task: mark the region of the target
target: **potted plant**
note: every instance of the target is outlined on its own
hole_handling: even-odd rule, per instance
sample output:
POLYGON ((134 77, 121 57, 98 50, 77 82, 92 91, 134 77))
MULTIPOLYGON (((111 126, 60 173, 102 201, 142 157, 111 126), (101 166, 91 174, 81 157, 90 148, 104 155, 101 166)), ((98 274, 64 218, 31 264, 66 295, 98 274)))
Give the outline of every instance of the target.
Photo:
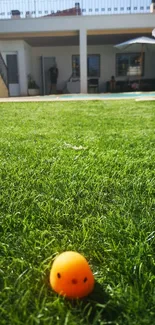
POLYGON ((28 95, 31 96, 35 96, 39 95, 39 88, 35 81, 30 74, 29 76, 28 74, 28 95))

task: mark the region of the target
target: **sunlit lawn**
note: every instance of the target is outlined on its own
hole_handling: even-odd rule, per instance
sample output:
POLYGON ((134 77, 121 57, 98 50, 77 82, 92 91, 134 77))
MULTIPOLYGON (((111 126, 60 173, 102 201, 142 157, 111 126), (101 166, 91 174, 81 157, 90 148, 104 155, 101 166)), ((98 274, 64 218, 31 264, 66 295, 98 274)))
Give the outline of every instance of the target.
POLYGON ((113 324, 118 325, 153 325, 155 321, 155 106, 154 102, 117 101, 97 102, 33 103, 12 103, 0 104, 0 141, 1 150, 0 167, 1 172, 0 195, 0 287, 0 325, 36 324, 59 325, 113 324), (81 301, 74 302, 58 297, 49 287, 49 272, 54 256, 66 250, 74 250, 80 252, 88 259, 96 279, 95 289, 91 296, 81 301))

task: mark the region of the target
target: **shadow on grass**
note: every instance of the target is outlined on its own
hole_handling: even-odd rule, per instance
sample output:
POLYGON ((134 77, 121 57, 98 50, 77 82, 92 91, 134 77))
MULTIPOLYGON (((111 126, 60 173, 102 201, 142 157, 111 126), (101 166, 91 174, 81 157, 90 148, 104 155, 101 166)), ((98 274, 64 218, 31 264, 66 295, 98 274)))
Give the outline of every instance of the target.
POLYGON ((115 322, 122 311, 123 310, 123 306, 117 301, 113 301, 109 294, 105 292, 101 285, 100 284, 96 282, 94 290, 90 295, 82 300, 82 304, 85 312, 84 313, 91 325, 92 324, 100 324, 100 321, 110 322, 111 323, 115 322))
MULTIPOLYGON (((65 305, 67 309, 72 309, 73 313, 78 315, 78 317, 86 319, 87 324, 95 325, 99 325, 102 321, 108 324, 115 324, 118 318, 123 311, 123 307, 121 303, 117 300, 113 300, 111 296, 107 293, 105 292, 103 288, 100 284, 96 282, 95 287, 92 293, 88 296, 82 299, 78 300, 70 300, 63 298, 65 297, 60 297, 64 302, 65 305)), ((49 282, 48 285, 49 293, 51 296, 51 290, 49 282)))

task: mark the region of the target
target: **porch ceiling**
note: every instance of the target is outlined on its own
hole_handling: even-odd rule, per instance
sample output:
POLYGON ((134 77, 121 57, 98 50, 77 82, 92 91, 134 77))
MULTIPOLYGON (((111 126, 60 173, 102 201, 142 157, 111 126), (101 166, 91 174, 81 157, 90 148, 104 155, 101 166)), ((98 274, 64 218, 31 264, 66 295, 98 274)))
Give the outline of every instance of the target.
MULTIPOLYGON (((56 46, 78 46, 79 44, 79 38, 78 34, 73 36, 55 36, 49 37, 51 36, 43 37, 26 37, 24 40, 30 45, 34 47, 56 46)), ((120 34, 116 35, 112 34, 108 35, 88 35, 87 38, 87 44, 90 45, 108 45, 112 44, 114 45, 128 40, 134 38, 142 36, 151 36, 150 33, 137 33, 133 34, 129 33, 130 34, 120 34)))
MULTIPOLYGON (((1 35, 0 39, 7 40, 11 39, 12 40, 23 40, 33 47, 62 46, 79 46, 79 31, 64 31, 62 32, 52 32, 40 33, 12 33, 11 37, 7 34, 1 35)), ((152 29, 146 29, 142 30, 108 30, 110 31, 102 30, 98 30, 88 31, 87 40, 87 45, 108 45, 112 44, 114 45, 128 40, 134 38, 142 36, 151 36, 152 29)))
POLYGON ((61 36, 43 37, 33 37, 25 38, 24 40, 30 45, 34 47, 54 46, 70 46, 79 45, 79 36, 77 35, 73 36, 61 36))
POLYGON ((122 42, 126 41, 130 39, 142 36, 151 36, 150 33, 140 33, 132 34, 134 33, 129 33, 127 34, 120 34, 114 35, 116 34, 104 35, 88 35, 87 37, 87 41, 88 45, 115 45, 122 42))

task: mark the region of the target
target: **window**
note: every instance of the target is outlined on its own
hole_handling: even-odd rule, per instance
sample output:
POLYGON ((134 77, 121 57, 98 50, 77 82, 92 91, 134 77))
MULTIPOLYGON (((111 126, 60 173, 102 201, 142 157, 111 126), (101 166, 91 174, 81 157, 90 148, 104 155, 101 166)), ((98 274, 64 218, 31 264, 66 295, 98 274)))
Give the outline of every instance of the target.
MULTIPOLYGON (((95 55, 96 54, 92 55, 88 55, 87 58, 87 69, 88 77, 100 77, 100 55, 95 55)), ((78 55, 73 55, 72 58, 72 76, 75 78, 80 77, 80 56, 78 55)))
POLYGON ((89 77, 100 77, 100 55, 88 55, 87 60, 88 78, 89 77))
POLYGON ((143 63, 141 68, 141 53, 125 53, 123 54, 116 54, 116 75, 117 77, 126 76, 133 76, 144 75, 144 60, 145 58, 143 53, 143 63))

